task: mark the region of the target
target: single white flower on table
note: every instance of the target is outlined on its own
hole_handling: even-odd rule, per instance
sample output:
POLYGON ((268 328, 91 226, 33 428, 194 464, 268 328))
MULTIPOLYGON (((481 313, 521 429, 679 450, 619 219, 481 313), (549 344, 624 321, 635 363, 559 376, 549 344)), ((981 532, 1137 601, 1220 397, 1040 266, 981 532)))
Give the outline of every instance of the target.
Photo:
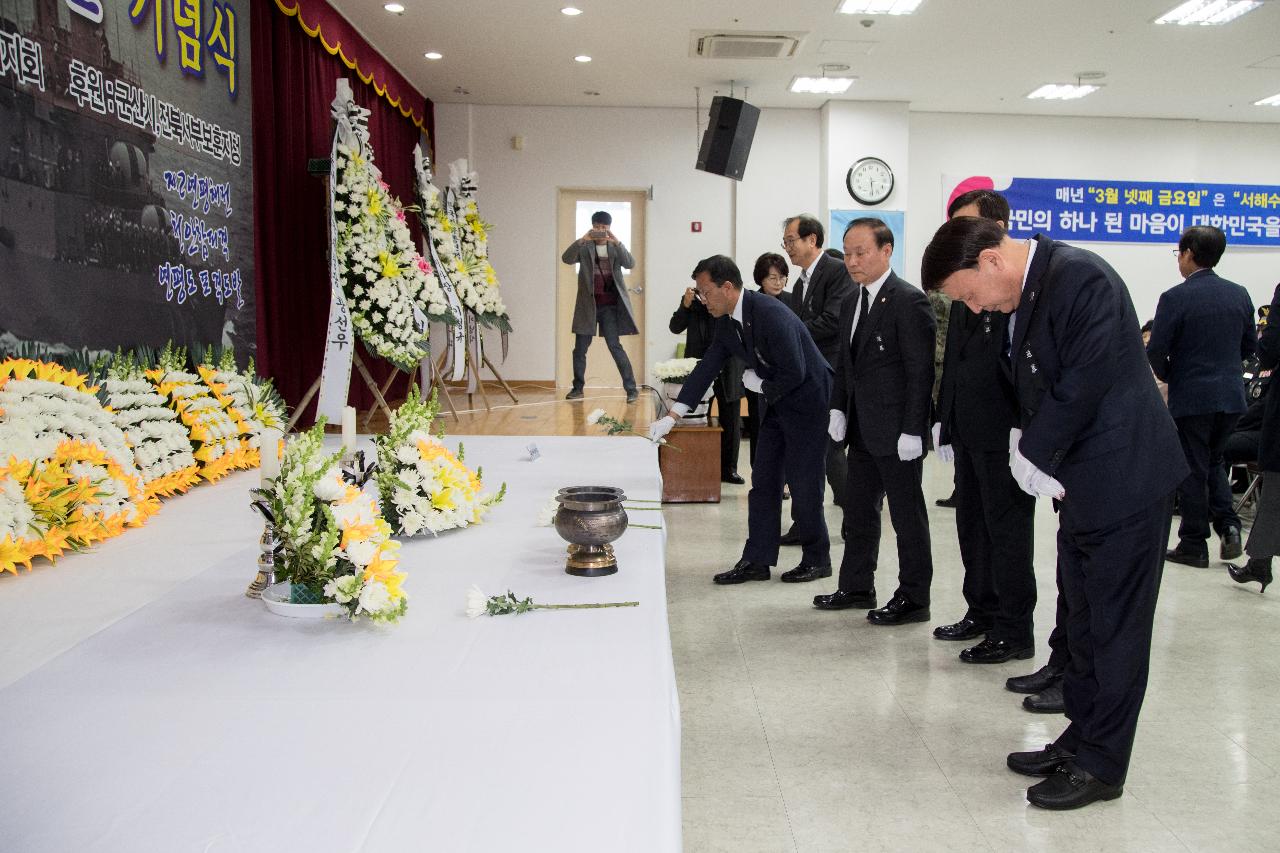
POLYGON ((586 416, 586 422, 590 425, 596 425, 605 414, 605 410, 601 408, 597 408, 591 412, 586 416))
POLYGON ((467 596, 467 604, 466 613, 469 618, 475 618, 486 613, 487 609, 488 598, 484 592, 476 585, 472 585, 468 591, 467 596))
POLYGON ((553 525, 555 516, 559 508, 559 502, 553 496, 539 509, 537 521, 537 526, 546 527, 553 525))

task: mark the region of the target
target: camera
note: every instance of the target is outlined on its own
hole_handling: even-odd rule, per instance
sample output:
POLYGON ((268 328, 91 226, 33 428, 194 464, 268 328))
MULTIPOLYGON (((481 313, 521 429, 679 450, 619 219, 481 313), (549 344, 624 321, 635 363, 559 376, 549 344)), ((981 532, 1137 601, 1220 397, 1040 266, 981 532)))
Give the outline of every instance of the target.
POLYGON ((593 239, 605 239, 608 235, 607 230, 601 229, 594 229, 589 232, 589 236, 593 239))

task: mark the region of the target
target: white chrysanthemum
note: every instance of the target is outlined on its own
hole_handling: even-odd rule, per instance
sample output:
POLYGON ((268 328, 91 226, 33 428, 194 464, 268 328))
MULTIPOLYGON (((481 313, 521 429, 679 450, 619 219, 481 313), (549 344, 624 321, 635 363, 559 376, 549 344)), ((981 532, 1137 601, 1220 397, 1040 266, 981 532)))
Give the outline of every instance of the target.
POLYGON ((473 585, 468 591, 467 596, 467 602, 466 615, 471 618, 475 618, 488 612, 487 611, 488 597, 478 586, 473 585))
POLYGON ((375 580, 366 582, 360 592, 358 605, 356 609, 357 613, 363 612, 371 614, 376 614, 389 609, 392 603, 391 595, 384 583, 375 580))

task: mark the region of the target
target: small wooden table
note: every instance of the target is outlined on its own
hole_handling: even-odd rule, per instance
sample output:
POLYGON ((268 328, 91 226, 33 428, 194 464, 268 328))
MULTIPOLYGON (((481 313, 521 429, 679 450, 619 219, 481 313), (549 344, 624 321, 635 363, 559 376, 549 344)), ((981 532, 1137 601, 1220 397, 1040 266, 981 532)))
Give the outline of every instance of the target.
POLYGON ((663 481, 662 501, 671 503, 692 502, 717 502, 721 501, 720 457, 721 427, 698 425, 684 426, 676 425, 667 436, 668 442, 679 450, 664 446, 659 447, 659 463, 663 481))

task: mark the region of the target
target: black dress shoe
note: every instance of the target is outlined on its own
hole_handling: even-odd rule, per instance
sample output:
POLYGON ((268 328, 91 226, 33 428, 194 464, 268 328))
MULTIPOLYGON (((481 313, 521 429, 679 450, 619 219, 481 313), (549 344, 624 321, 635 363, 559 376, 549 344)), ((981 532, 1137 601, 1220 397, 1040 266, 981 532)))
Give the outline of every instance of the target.
POLYGON ((1260 592, 1265 592, 1265 587, 1273 581, 1273 574, 1271 558, 1250 558, 1244 567, 1228 563, 1228 572, 1234 581, 1242 584, 1256 581, 1261 584, 1260 592))
POLYGON ((870 609, 876 606, 876 596, 874 590, 868 591, 852 591, 838 590, 831 594, 814 596, 813 605, 816 609, 829 610, 839 610, 855 608, 864 609, 870 609))
POLYGON ((1034 647, 1030 646, 1020 647, 1004 640, 995 640, 987 638, 977 645, 960 652, 959 659, 963 662, 973 664, 990 664, 1003 663, 1013 659, 1022 660, 1028 659, 1034 656, 1034 647))
POLYGON ((745 479, 734 470, 723 471, 721 478, 722 482, 738 485, 742 485, 745 484, 745 479))
POLYGON ((1010 753, 1007 757, 1007 766, 1012 770, 1023 775, 1037 777, 1048 777, 1054 774, 1060 766, 1074 759, 1074 754, 1061 749, 1054 744, 1047 744, 1043 750, 1010 753))
POLYGON ((952 641, 966 641, 985 635, 991 628, 990 624, 974 620, 969 617, 965 617, 956 623, 937 627, 933 631, 933 635, 936 639, 952 641))
POLYGON ((1054 775, 1028 789, 1026 798, 1031 804, 1041 808, 1053 810, 1068 810, 1082 807, 1097 801, 1114 800, 1123 794, 1123 786, 1105 783, 1074 763, 1070 761, 1060 766, 1054 775))
POLYGON ((1166 551, 1166 561, 1173 562, 1198 568, 1207 568, 1209 563, 1207 554, 1194 554, 1184 551, 1178 548, 1166 551))
POLYGON ((714 583, 724 585, 737 584, 749 581, 768 581, 770 577, 770 567, 752 563, 744 559, 739 561, 731 570, 713 576, 714 583))
POLYGON ((638 390, 626 391, 626 401, 628 404, 636 402, 638 398, 638 390))
POLYGON ((793 527, 780 537, 779 544, 783 546, 792 546, 801 545, 801 539, 793 527))
POLYGON ((1225 561, 1239 558, 1243 553, 1241 532, 1239 528, 1233 526, 1228 528, 1221 534, 1220 551, 1220 559, 1225 561))
POLYGON ((1006 689, 1016 693, 1033 694, 1039 693, 1054 685, 1060 684, 1063 676, 1063 670, 1047 665, 1033 673, 1025 676, 1012 677, 1006 680, 1006 689))
POLYGON ((583 399, 585 393, 580 389, 571 389, 566 395, 565 399, 570 400, 583 399))
POLYGON ((955 492, 954 494, 946 498, 935 500, 935 505, 941 507, 954 509, 957 505, 955 492))
POLYGON ((802 563, 793 569, 783 573, 780 577, 781 582, 792 583, 808 582, 819 579, 831 577, 832 572, 830 564, 820 565, 802 563))
POLYGON ((930 612, 927 606, 916 604, 900 596, 895 595, 888 604, 881 608, 869 611, 867 617, 871 623, 879 625, 895 625, 926 621, 930 619, 930 612))
POLYGON ((1054 713, 1060 714, 1066 712, 1061 683, 1047 688, 1038 694, 1025 697, 1022 703, 1025 710, 1035 713, 1041 713, 1045 714, 1054 713))

